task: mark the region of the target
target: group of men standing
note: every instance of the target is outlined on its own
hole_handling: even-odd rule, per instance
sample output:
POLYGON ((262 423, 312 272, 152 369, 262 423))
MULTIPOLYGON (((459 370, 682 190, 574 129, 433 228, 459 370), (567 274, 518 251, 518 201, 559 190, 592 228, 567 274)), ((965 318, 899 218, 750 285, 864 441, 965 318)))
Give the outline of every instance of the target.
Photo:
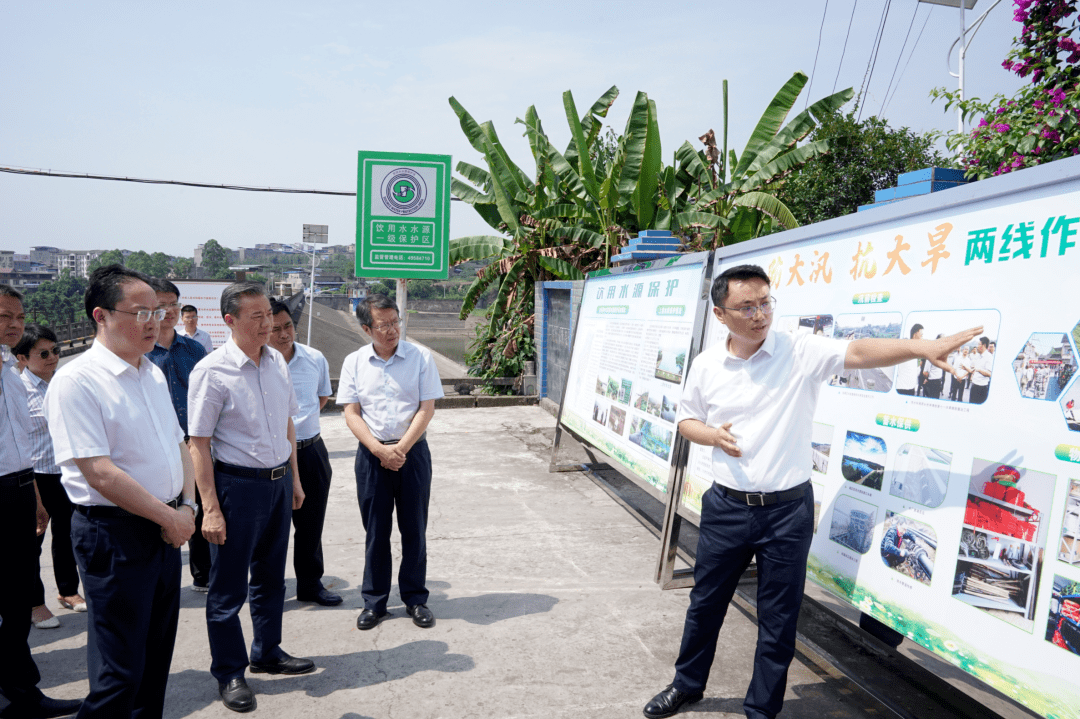
MULTIPOLYGON (((269 299, 262 284, 238 281, 222 291, 221 312, 232 337, 211 352, 195 338, 176 286, 112 264, 92 273, 84 305, 96 332, 92 348, 56 372, 45 394, 44 411, 64 489, 72 504, 71 541, 89 608, 87 652, 90 691, 83 703, 51 700, 35 688, 39 677, 27 644, 30 606, 21 594, 0 591, 0 653, 16 661, 16 671, 0 673, 0 689, 10 703, 3 716, 47 717, 79 712, 79 717, 161 716, 179 617, 182 544, 189 542, 193 587, 207 592, 206 618, 213 674, 225 707, 242 713, 257 707, 245 673, 302 674, 316 670, 312 660, 288 655, 280 646, 290 523, 295 527, 294 561, 298 600, 337 606, 343 598, 323 587, 322 531, 331 478, 330 460, 320 432, 319 413, 331 394, 328 361, 316 350, 297 343, 288 307, 269 299), (245 602, 249 603, 254 634, 249 652, 238 615, 245 602), (182 309, 188 334, 173 330, 182 309)), ((362 302, 356 313, 373 342, 346 358, 338 400, 359 443, 356 464, 358 498, 367 535, 360 629, 371 629, 385 616, 392 568, 389 541, 395 505, 402 531, 401 595, 415 624, 429 628, 436 621, 427 606, 425 537, 432 465, 423 434, 443 389, 430 352, 400 341, 397 307, 378 294, 362 302)), ((0 555, 0 570, 18 587, 30 585, 35 555, 20 550, 35 536, 34 474, 27 450, 26 391, 14 370, 5 366, 0 382, 0 530, 14 551, 0 555)), ((19 294, 0 285, 0 333, 11 347, 22 337, 24 318, 19 294)))

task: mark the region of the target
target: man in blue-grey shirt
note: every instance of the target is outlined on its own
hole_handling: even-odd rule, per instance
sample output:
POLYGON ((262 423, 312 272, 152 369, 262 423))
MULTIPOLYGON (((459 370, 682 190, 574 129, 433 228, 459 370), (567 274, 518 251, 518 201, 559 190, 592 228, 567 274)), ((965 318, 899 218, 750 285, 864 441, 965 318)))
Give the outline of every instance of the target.
POLYGON ((312 602, 326 607, 342 604, 342 596, 325 589, 322 583, 324 566, 321 540, 332 473, 327 450, 321 436, 319 414, 332 393, 328 363, 323 354, 316 349, 296 342, 295 328, 288 306, 277 300, 270 300, 273 319, 268 345, 280 352, 287 361, 294 391, 299 405, 299 412, 292 417, 296 433, 298 471, 305 498, 303 506, 293 511, 294 541, 293 564, 297 579, 297 599, 302 602, 312 602))
MULTIPOLYGON (((188 434, 188 388, 191 371, 208 352, 199 342, 175 331, 180 305, 179 301, 180 291, 173 282, 164 279, 151 278, 151 285, 157 296, 157 309, 165 311, 165 316, 160 325, 154 348, 144 355, 162 371, 166 378, 172 403, 180 426, 186 438, 188 434)), ((201 532, 203 516, 201 496, 196 489, 195 503, 200 507, 195 517, 196 531, 189 540, 189 567, 195 592, 205 593, 208 587, 210 567, 210 555, 209 544, 201 532)))
POLYGON ((432 468, 425 432, 434 412, 435 399, 444 396, 436 364, 428 350, 400 340, 400 321, 396 304, 385 295, 373 294, 358 303, 356 313, 362 327, 373 341, 344 359, 336 402, 343 406, 347 425, 359 441, 355 464, 358 499, 365 532, 365 564, 362 591, 365 606, 356 623, 359 630, 370 630, 389 614, 386 608, 391 586, 392 563, 390 541, 395 506, 402 544, 402 558, 398 576, 399 593, 415 625, 425 629, 435 625, 435 617, 426 605, 429 595, 426 585, 426 532, 432 468))

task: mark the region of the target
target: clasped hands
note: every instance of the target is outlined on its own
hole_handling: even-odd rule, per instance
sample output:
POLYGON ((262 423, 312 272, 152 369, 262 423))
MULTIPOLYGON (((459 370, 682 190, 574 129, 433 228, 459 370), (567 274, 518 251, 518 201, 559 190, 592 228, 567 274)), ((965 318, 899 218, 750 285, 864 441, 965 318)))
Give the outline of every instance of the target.
POLYGON ((173 514, 167 523, 161 526, 161 539, 174 548, 180 548, 195 532, 194 510, 189 506, 183 505, 174 510, 173 514))
POLYGON ((399 445, 380 445, 373 454, 379 459, 382 467, 394 471, 400 470, 407 458, 407 453, 401 450, 399 445))

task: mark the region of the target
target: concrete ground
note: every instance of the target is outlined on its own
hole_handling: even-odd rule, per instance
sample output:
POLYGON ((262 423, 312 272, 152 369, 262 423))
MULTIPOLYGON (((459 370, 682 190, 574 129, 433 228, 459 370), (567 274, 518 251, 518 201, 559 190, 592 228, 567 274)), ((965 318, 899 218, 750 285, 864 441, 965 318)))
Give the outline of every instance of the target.
MULTIPOLYGON (((549 474, 548 463, 555 420, 539 407, 438 410, 428 433, 435 466, 428 535, 430 607, 439 621, 433 629, 415 628, 396 595, 391 597, 391 617, 373 631, 357 631, 364 536, 357 507, 352 467, 356 444, 340 415, 323 416, 322 425, 334 469, 324 540, 327 586, 346 597, 342 606, 330 609, 296 602, 290 557, 282 649, 315 660, 318 672, 301 677, 248 676, 259 701, 255 716, 359 719, 405 717, 639 717, 644 704, 671 680, 689 591, 662 591, 651 581, 659 547, 655 537, 583 473, 549 474)), ((194 593, 185 567, 180 622, 165 714, 169 717, 228 717, 210 673, 204 617, 205 595, 194 593)), ((31 642, 43 679, 40 686, 51 696, 76 699, 86 694, 86 616, 57 608, 48 550, 42 556, 46 595, 63 624, 58 630, 31 630, 31 642)), ((885 717, 886 712, 819 660, 801 651, 791 667, 784 717, 885 717)), ((738 718, 752 665, 756 630, 751 611, 733 604, 723 631, 706 698, 686 714, 738 718)), ((250 640, 250 622, 246 609, 241 614, 250 640)))

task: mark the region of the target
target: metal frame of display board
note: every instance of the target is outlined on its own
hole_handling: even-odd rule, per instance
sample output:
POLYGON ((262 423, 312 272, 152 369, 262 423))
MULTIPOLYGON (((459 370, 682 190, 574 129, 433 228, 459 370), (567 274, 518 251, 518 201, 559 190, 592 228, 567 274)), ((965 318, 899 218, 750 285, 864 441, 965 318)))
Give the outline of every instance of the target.
MULTIPOLYGON (((570 428, 563 425, 563 413, 567 398, 565 393, 560 405, 549 467, 550 472, 580 471, 584 468, 596 470, 597 465, 567 464, 558 462, 558 454, 564 430, 584 446, 590 455, 598 455, 607 464, 644 491, 665 504, 665 511, 661 537, 661 551, 654 580, 660 582, 665 575, 667 583, 676 582, 673 586, 663 585, 664 589, 692 585, 692 571, 688 585, 682 571, 674 572, 673 564, 677 549, 679 522, 671 518, 673 506, 677 509, 689 447, 689 442, 676 431, 672 451, 672 461, 668 476, 667 491, 662 493, 615 458, 601 450, 570 428), (671 561, 666 560, 670 551, 671 561), (673 542, 668 539, 673 536, 673 542)), ((655 260, 612 269, 610 272, 590 273, 586 280, 585 289, 591 280, 632 273, 700 263, 705 263, 695 311, 696 323, 693 330, 686 366, 689 367, 703 343, 703 331, 707 322, 707 311, 712 280, 713 252, 702 252, 679 256, 674 263, 669 259, 655 260)), ((575 327, 569 367, 573 366, 574 354, 581 325, 579 316, 575 327)))

